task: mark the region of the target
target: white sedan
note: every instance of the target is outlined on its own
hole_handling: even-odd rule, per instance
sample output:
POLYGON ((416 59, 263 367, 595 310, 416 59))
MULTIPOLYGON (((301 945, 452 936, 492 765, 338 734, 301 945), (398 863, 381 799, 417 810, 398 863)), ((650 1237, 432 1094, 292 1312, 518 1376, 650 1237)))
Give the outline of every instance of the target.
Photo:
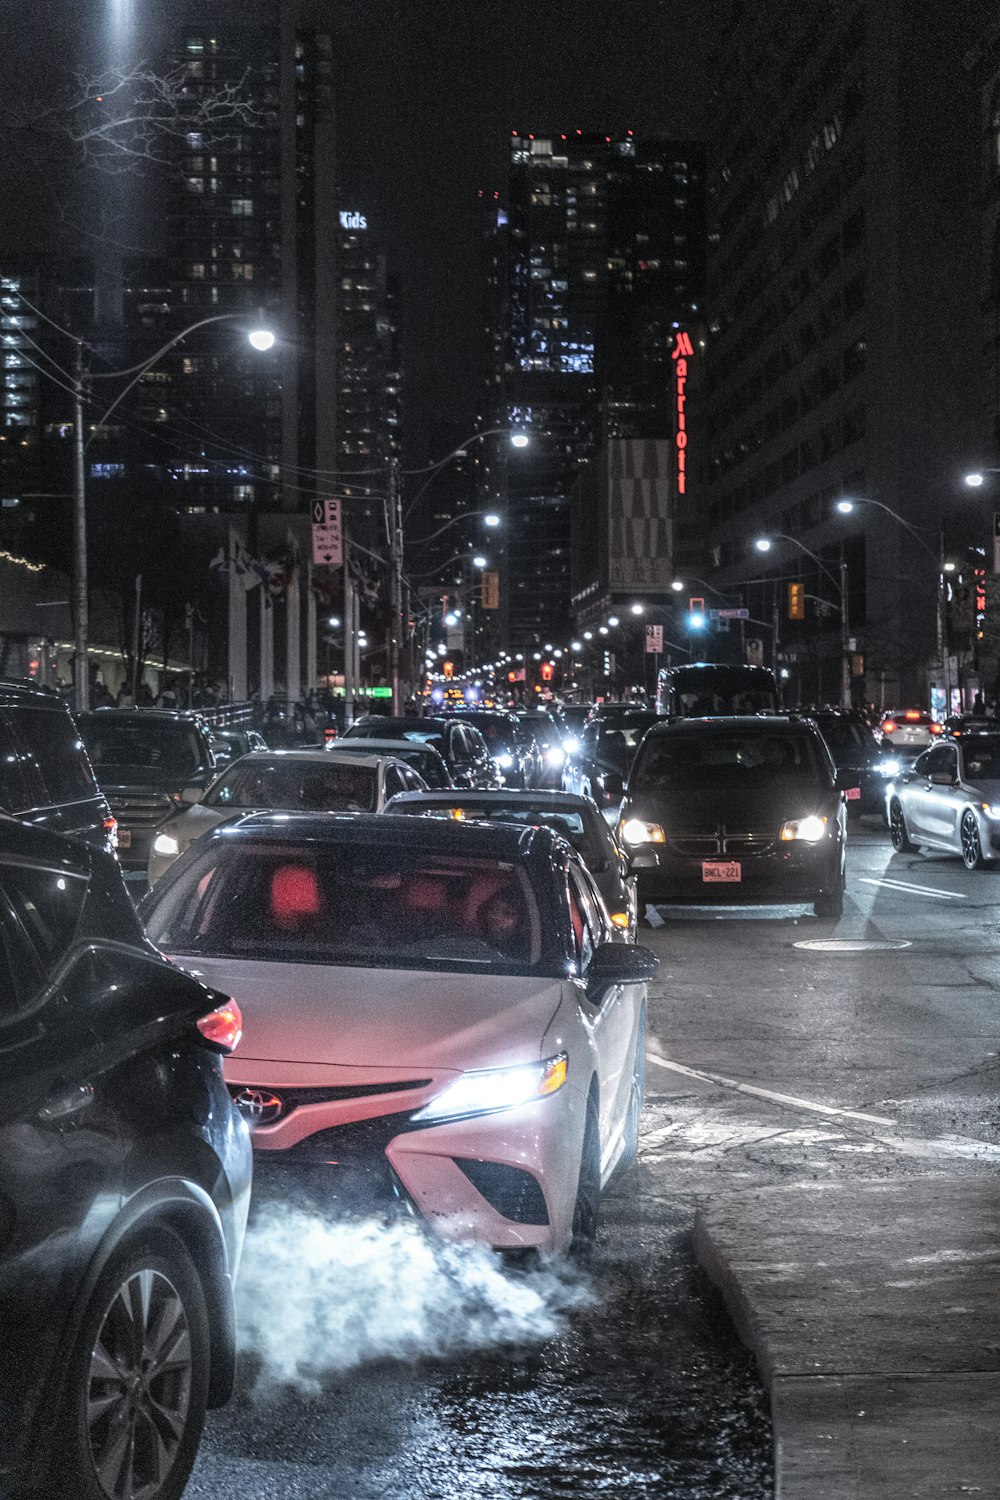
POLYGON ((601 1191, 613 1172, 635 1158, 643 1096, 646 984, 658 962, 648 950, 613 941, 611 923, 593 879, 574 850, 551 829, 370 816, 293 816, 253 815, 219 829, 190 850, 146 898, 142 911, 152 942, 195 975, 239 1000, 246 1026, 240 1052, 225 1063, 232 1092, 253 1129, 256 1184, 344 1211, 406 1205, 443 1238, 474 1241, 507 1250, 564 1250, 593 1242, 601 1191))
POLYGON ((389 798, 404 791, 426 790, 426 782, 411 766, 383 752, 360 755, 335 749, 271 751, 249 754, 232 763, 210 786, 201 801, 184 809, 160 827, 151 845, 147 871, 148 882, 151 887, 192 843, 224 822, 250 810, 381 811, 389 798))
POLYGON ((960 854, 967 869, 985 869, 1000 858, 1000 734, 975 734, 955 740, 938 742, 918 756, 911 768, 897 775, 888 785, 887 814, 893 846, 899 853, 924 848, 960 854))

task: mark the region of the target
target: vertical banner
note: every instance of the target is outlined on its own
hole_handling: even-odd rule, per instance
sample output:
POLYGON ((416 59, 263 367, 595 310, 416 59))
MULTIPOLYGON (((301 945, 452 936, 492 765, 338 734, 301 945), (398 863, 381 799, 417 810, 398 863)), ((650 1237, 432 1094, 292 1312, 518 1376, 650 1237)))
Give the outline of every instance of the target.
POLYGON ((312 528, 313 564, 337 567, 343 566, 343 544, 341 502, 336 499, 318 499, 312 503, 312 528))
POLYGON ((994 512, 994 531, 993 554, 993 572, 1000 575, 1000 512, 994 512))

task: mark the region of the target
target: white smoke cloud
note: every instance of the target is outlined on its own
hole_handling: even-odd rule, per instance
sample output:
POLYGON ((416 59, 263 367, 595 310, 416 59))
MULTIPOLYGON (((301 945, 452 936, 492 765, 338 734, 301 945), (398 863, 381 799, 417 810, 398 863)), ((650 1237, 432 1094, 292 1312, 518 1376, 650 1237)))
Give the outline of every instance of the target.
POLYGON ((320 1378, 384 1358, 405 1361, 544 1342, 561 1331, 570 1312, 592 1301, 590 1286, 576 1269, 561 1260, 550 1260, 527 1273, 509 1269, 495 1253, 483 1248, 438 1242, 413 1221, 333 1221, 297 1208, 274 1204, 256 1214, 247 1236, 237 1289, 241 1345, 262 1357, 264 1379, 317 1392, 320 1378))

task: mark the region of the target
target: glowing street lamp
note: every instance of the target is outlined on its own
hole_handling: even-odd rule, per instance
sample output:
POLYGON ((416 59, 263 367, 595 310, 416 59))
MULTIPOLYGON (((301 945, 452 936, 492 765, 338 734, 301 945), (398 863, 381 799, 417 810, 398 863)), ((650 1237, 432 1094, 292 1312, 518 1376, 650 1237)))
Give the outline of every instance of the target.
POLYGON ((529 435, 524 432, 513 432, 510 437, 510 441, 512 446, 519 449, 525 449, 529 444, 529 435))

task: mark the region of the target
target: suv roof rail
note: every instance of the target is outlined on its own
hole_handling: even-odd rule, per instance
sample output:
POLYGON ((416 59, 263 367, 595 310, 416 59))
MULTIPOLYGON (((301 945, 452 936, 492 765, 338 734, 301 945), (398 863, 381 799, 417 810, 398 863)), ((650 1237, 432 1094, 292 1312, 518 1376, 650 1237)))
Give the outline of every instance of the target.
POLYGON ((61 701, 58 690, 46 684, 39 683, 33 679, 8 676, 0 676, 0 686, 25 691, 29 691, 43 694, 61 701))

